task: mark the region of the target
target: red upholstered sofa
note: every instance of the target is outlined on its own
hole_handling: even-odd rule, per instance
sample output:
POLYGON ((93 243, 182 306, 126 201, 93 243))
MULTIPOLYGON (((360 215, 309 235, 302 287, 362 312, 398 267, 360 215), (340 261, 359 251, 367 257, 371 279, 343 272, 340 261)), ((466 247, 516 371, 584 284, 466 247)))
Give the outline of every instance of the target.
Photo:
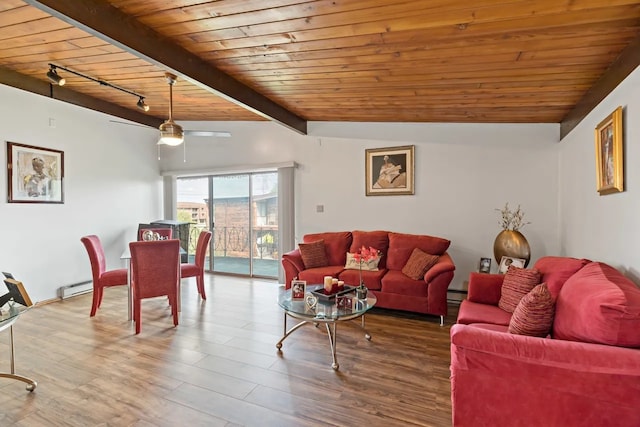
POLYGON ((285 283, 288 288, 293 279, 305 280, 309 284, 321 284, 326 275, 338 278, 351 285, 357 285, 359 281, 359 270, 345 269, 347 251, 354 253, 363 246, 377 248, 382 254, 377 271, 362 271, 362 278, 367 288, 375 294, 378 300, 377 307, 409 311, 440 316, 441 325, 447 313, 447 289, 454 275, 455 265, 446 251, 450 244, 449 240, 431 236, 407 234, 384 231, 349 231, 345 232, 330 232, 304 235, 303 242, 312 242, 323 240, 329 266, 305 268, 299 248, 283 255, 282 259, 285 275, 285 283), (415 247, 427 253, 439 256, 437 263, 426 272, 421 280, 414 280, 401 272, 415 247))
POLYGON ((461 304, 457 324, 451 327, 451 386, 453 425, 478 427, 523 426, 618 426, 640 426, 640 288, 611 266, 582 259, 559 257, 543 257, 535 265, 555 299, 555 317, 550 335, 544 338, 512 334, 507 331, 511 315, 498 308, 503 276, 474 273, 470 275, 468 299, 461 304))

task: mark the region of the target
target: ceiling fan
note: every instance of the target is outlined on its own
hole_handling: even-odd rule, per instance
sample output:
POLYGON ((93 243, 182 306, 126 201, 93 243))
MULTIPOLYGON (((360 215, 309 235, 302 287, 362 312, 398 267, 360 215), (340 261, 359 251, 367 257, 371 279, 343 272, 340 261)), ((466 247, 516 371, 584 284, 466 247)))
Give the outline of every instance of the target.
MULTIPOLYGON (((191 136, 196 137, 230 137, 232 136, 231 132, 225 131, 194 130, 184 129, 184 134, 186 138, 191 136)), ((136 126, 144 128, 148 128, 149 126, 133 122, 126 122, 121 120, 117 120, 111 119, 109 122, 123 125, 136 126)))
POLYGON ((222 137, 231 137, 231 132, 196 130, 189 130, 185 131, 181 126, 174 122, 172 117, 173 99, 173 87, 177 80, 177 76, 167 72, 165 76, 169 85, 169 102, 169 115, 167 120, 161 124, 159 128, 160 132, 160 139, 158 142, 159 145, 165 144, 163 145, 177 146, 184 142, 184 135, 205 137, 209 136, 222 137))

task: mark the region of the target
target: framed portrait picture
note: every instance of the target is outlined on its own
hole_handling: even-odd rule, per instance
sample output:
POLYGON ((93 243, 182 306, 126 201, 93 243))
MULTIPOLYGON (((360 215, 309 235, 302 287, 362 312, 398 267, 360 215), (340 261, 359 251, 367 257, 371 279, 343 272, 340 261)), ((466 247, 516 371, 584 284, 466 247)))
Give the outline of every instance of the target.
POLYGON ((64 203, 63 190, 64 166, 64 152, 62 151, 9 142, 7 142, 8 203, 64 203))
POLYGON ((622 128, 623 116, 622 106, 618 108, 597 125, 595 132, 596 173, 597 179, 597 191, 602 195, 624 191, 623 180, 623 130, 622 128))
POLYGON ((365 149, 365 170, 366 196, 387 195, 414 195, 414 145, 385 148, 371 149, 365 149))
POLYGON ((526 260, 521 258, 517 258, 504 256, 501 259, 498 271, 499 274, 505 274, 510 266, 513 266, 523 268, 525 267, 526 260))
POLYGON ((481 258, 479 264, 478 272, 482 273, 490 273, 491 263, 491 258, 481 258))
POLYGON ((306 285, 306 281, 296 280, 292 280, 291 285, 291 298, 292 300, 301 301, 305 299, 306 285))

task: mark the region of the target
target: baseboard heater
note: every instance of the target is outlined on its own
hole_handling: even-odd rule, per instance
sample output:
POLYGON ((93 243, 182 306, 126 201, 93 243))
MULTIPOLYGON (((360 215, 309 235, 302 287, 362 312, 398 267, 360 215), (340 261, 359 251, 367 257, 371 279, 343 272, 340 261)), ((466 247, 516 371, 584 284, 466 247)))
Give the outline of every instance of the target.
POLYGON ((61 287, 59 289, 60 298, 64 299, 86 293, 93 291, 93 284, 92 280, 87 280, 89 281, 85 281, 61 287))

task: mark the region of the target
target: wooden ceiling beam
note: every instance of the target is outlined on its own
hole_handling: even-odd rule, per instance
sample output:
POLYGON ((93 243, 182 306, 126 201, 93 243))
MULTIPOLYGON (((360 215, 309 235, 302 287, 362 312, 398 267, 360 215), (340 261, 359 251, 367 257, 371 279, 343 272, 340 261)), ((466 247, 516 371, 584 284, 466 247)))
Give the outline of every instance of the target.
POLYGON ((172 43, 158 33, 106 2, 99 0, 24 0, 29 4, 118 47, 179 76, 202 88, 211 92, 260 116, 279 123, 301 134, 307 134, 307 121, 213 66, 180 46, 172 43))
POLYGON ((585 118, 587 114, 591 111, 629 75, 640 65, 640 35, 626 47, 608 69, 585 94, 582 98, 575 106, 562 120, 560 124, 560 138, 561 140, 585 118))
MULTIPOLYGON (((77 92, 63 86, 53 86, 47 82, 33 77, 27 76, 5 68, 0 68, 0 83, 9 86, 43 96, 62 101, 85 108, 111 115, 154 128, 158 128, 163 123, 164 119, 141 113, 134 109, 128 109, 116 104, 111 103, 77 92)), ((43 75, 47 71, 43 69, 43 75)), ((132 99, 132 103, 136 100, 132 99)))

